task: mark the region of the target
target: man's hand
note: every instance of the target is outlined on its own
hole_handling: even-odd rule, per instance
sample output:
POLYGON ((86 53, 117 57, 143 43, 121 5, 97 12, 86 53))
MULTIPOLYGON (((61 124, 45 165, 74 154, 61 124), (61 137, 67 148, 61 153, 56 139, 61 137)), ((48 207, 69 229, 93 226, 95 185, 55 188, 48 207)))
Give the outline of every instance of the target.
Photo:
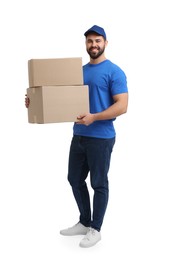
POLYGON ((25 98, 25 104, 26 108, 28 108, 30 103, 30 100, 28 96, 27 95, 26 93, 25 98))
POLYGON ((82 114, 77 117, 77 122, 75 123, 80 124, 82 124, 88 126, 94 122, 95 121, 95 117, 94 114, 88 113, 84 114, 82 114))

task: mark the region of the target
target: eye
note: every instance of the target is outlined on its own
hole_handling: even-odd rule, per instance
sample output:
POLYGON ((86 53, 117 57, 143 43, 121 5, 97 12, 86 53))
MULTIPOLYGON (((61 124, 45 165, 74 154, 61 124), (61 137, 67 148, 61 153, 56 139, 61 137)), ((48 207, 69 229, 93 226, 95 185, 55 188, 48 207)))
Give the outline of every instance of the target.
POLYGON ((92 40, 88 40, 87 43, 92 43, 92 40))
POLYGON ((97 39, 96 42, 99 43, 102 41, 99 39, 97 39))

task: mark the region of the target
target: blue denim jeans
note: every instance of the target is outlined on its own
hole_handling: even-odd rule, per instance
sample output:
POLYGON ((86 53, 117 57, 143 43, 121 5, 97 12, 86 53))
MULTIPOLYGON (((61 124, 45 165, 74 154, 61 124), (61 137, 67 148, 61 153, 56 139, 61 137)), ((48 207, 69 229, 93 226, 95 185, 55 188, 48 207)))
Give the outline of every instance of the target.
POLYGON ((72 188, 73 193, 80 212, 80 216, 79 220, 83 225, 88 226, 100 231, 103 221, 107 206, 109 194, 109 190, 108 175, 112 150, 115 142, 115 138, 108 139, 96 138, 80 136, 73 136, 71 143, 70 151, 69 155, 68 176, 68 180, 72 188), (90 173, 90 180, 91 186, 94 190, 93 203, 93 211, 91 215, 90 197, 86 181, 89 171, 90 173))

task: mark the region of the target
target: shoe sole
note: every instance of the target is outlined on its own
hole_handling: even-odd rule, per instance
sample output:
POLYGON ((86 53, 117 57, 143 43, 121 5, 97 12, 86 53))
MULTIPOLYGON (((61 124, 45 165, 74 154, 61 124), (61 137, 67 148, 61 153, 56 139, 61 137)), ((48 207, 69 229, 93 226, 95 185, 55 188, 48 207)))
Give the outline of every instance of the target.
POLYGON ((76 232, 72 233, 74 232, 70 232, 67 230, 60 230, 60 234, 66 236, 71 236, 82 235, 86 235, 88 231, 88 227, 84 232, 84 230, 79 232, 79 231, 75 233, 76 232))
POLYGON ((87 233, 82 233, 72 234, 68 234, 61 232, 60 233, 61 235, 66 236, 73 236, 82 235, 86 235, 88 233, 86 232, 87 233))

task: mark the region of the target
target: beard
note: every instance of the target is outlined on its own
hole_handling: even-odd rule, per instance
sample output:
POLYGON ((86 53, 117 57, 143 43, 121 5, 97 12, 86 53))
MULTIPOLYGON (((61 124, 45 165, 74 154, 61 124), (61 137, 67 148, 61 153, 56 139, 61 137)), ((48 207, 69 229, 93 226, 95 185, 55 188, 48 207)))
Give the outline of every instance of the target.
POLYGON ((98 47, 96 48, 90 47, 92 48, 87 49, 88 55, 89 53, 90 58, 95 59, 96 59, 101 56, 104 52, 105 50, 105 46, 102 48, 98 47))

